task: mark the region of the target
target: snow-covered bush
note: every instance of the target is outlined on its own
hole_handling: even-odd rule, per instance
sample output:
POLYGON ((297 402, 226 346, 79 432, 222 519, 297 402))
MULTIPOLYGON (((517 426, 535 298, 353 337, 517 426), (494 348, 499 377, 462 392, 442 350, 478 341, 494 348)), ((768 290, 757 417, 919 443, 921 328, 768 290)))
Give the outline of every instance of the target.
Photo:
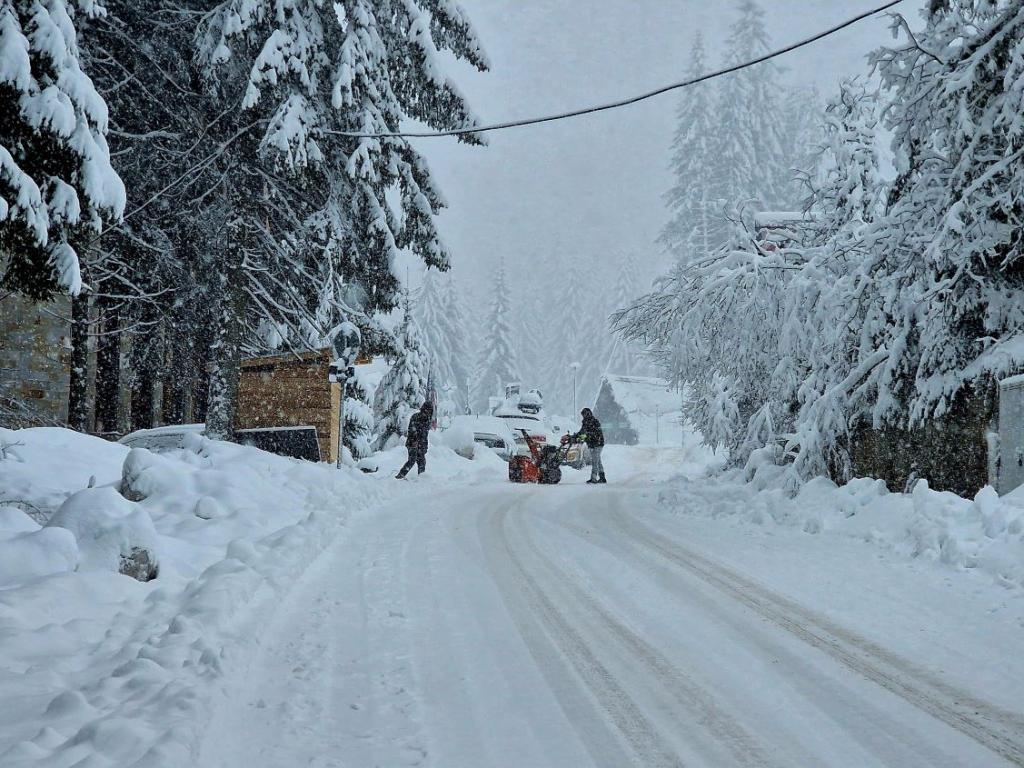
POLYGON ((68 531, 60 529, 42 528, 21 510, 14 507, 0 506, 0 589, 10 588, 38 578, 74 570, 78 562, 78 552, 74 536, 68 531))

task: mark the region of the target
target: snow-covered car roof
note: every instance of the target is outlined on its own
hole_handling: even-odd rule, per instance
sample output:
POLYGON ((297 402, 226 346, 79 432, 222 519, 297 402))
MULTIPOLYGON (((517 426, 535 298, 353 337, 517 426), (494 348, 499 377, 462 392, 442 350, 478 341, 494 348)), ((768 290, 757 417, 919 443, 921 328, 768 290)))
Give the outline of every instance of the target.
POLYGON ((493 416, 483 416, 461 415, 454 417, 451 421, 451 428, 464 425, 476 432, 487 432, 497 434, 503 434, 510 431, 509 423, 504 419, 493 416))
POLYGON ((205 424, 171 425, 134 431, 120 438, 117 442, 130 448, 144 448, 154 451, 167 451, 184 447, 185 435, 190 434, 203 434, 205 430, 205 424))

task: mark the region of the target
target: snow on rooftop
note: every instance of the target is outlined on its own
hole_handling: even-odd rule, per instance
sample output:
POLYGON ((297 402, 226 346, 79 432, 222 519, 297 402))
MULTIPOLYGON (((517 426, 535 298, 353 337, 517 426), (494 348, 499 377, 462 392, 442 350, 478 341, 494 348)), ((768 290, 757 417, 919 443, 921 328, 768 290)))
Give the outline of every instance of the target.
POLYGON ((602 379, 602 385, 607 384, 611 389, 616 401, 628 414, 680 413, 681 409, 681 397, 677 390, 671 388, 664 379, 653 377, 606 375, 602 379))
POLYGON ((682 397, 678 391, 671 388, 664 379, 653 377, 610 375, 602 376, 602 388, 610 388, 615 400, 626 414, 632 426, 636 431, 641 444, 676 444, 683 440, 684 427, 682 423, 682 397))
POLYGON ((802 211, 762 211, 754 214, 754 221, 756 228, 785 226, 797 223, 811 221, 810 217, 802 211))

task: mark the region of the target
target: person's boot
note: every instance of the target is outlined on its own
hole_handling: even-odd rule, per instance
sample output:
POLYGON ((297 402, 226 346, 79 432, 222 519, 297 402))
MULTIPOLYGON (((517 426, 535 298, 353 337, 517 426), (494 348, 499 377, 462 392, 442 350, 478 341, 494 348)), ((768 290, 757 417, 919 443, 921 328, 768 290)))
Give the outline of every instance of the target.
POLYGON ((607 482, 606 478, 604 473, 601 473, 598 482, 601 484, 606 484, 607 482))
POLYGON ((598 484, 599 480, 592 478, 591 478, 586 481, 586 484, 598 484))

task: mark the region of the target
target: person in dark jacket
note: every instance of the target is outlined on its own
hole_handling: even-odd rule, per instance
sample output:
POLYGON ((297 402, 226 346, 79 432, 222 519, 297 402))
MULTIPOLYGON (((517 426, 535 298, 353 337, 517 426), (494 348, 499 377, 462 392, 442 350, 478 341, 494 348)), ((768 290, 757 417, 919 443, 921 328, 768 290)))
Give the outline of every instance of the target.
POLYGON ((406 444, 408 452, 408 460, 399 472, 395 479, 404 479, 413 466, 417 466, 418 474, 424 474, 426 467, 426 456, 428 449, 428 437, 433 415, 433 405, 428 401, 422 405, 420 410, 412 416, 408 426, 406 444))
POLYGON ((590 449, 592 474, 588 484, 607 483, 601 457, 602 452, 605 442, 602 428, 600 422, 589 408, 584 408, 581 412, 582 422, 580 431, 573 435, 573 440, 586 443, 590 449))

